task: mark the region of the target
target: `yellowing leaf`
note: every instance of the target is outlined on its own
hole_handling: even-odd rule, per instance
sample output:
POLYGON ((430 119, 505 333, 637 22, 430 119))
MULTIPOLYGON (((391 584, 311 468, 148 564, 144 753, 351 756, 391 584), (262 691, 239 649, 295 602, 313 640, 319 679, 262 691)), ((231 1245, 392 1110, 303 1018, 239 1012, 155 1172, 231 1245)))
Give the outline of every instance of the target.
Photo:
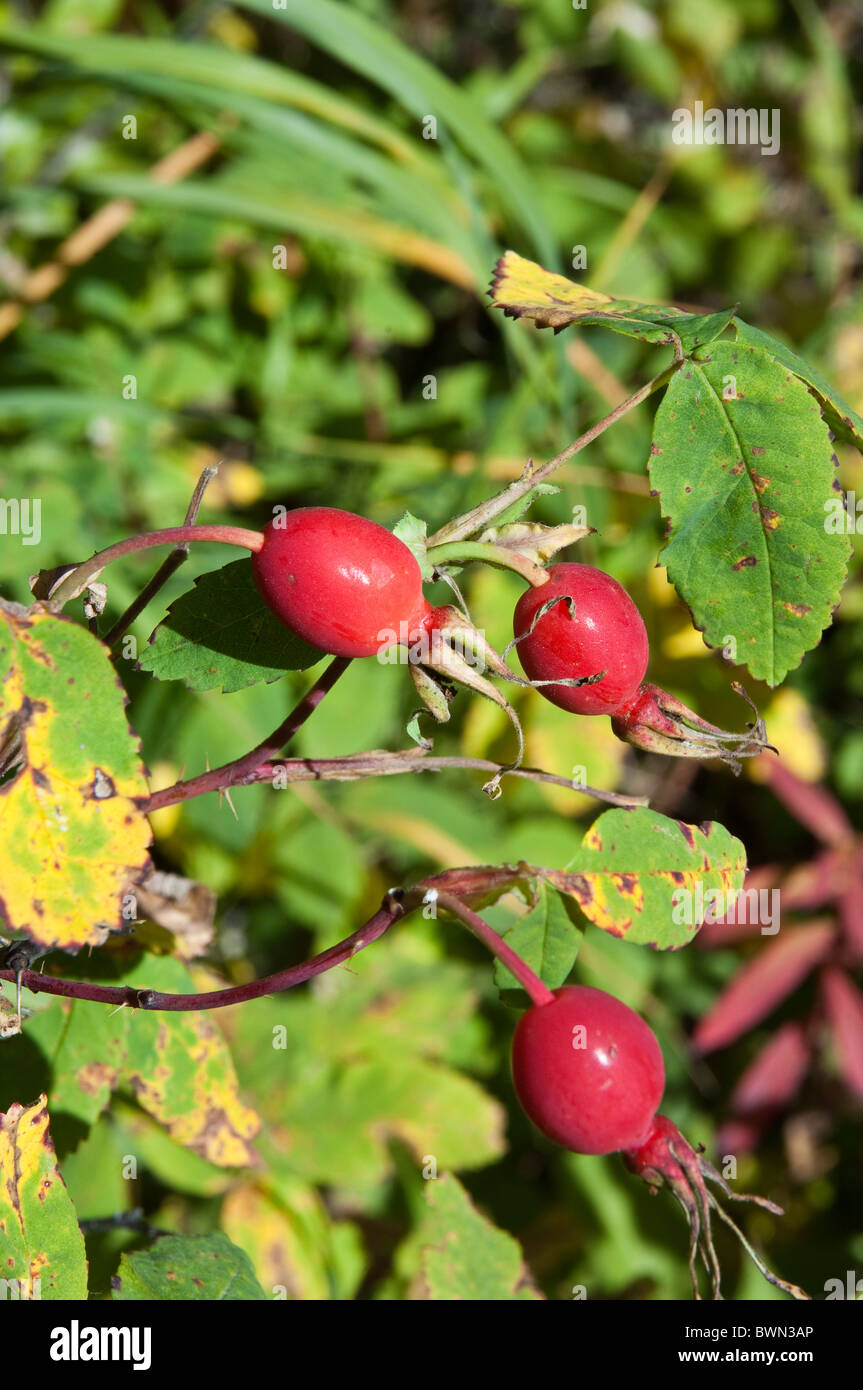
POLYGON ((102 942, 108 930, 121 924, 121 891, 146 866, 151 835, 148 823, 134 802, 148 792, 136 742, 124 717, 125 696, 104 647, 91 633, 65 618, 11 604, 0 605, 0 747, 20 744, 20 770, 0 791, 0 919, 5 918, 7 933, 26 934, 44 946, 71 949, 102 942))
MULTIPOLYGON (((257 1166, 259 1161, 250 1142, 260 1129, 259 1116, 240 1099, 234 1066, 224 1037, 204 1012, 149 1013, 143 1010, 130 1017, 127 1036, 127 1058, 118 1084, 130 1087, 141 1106, 164 1125, 173 1140, 220 1167, 257 1166)), ((171 958, 149 956, 124 976, 124 982, 174 993, 192 992, 195 986, 186 968, 171 958)))
POLYGON ((734 315, 733 308, 704 316, 687 313, 674 306, 651 305, 636 301, 609 297, 547 270, 512 251, 507 251, 497 263, 490 292, 494 305, 512 318, 532 318, 539 328, 551 327, 557 332, 571 324, 602 325, 631 337, 653 343, 673 345, 687 353, 719 336, 729 325, 734 315))
POLYGON ((6 1283, 6 1297, 25 1299, 84 1300, 87 1296, 87 1266, 83 1237, 69 1196, 57 1166, 56 1155, 48 1130, 47 1098, 43 1093, 31 1107, 13 1103, 5 1115, 0 1115, 0 1270, 6 1283))
POLYGON ((508 317, 531 317, 539 327, 552 327, 557 330, 570 324, 583 314, 610 309, 616 303, 611 297, 577 284, 565 277, 555 274, 509 249, 498 261, 493 278, 491 293, 496 307, 501 307, 508 317))

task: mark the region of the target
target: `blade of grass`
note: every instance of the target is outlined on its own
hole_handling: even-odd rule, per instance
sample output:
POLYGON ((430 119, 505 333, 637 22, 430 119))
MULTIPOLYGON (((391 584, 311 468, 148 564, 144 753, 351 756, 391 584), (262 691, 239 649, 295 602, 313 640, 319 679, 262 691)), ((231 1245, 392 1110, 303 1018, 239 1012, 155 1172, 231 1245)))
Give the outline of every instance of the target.
POLYGON ((353 7, 330 0, 284 0, 281 8, 273 10, 272 0, 239 0, 241 7, 291 27, 394 97, 419 120, 431 114, 445 130, 492 178, 499 195, 527 233, 539 258, 556 270, 559 257, 555 240, 539 208, 539 200, 528 172, 516 150, 470 96, 387 29, 353 7))

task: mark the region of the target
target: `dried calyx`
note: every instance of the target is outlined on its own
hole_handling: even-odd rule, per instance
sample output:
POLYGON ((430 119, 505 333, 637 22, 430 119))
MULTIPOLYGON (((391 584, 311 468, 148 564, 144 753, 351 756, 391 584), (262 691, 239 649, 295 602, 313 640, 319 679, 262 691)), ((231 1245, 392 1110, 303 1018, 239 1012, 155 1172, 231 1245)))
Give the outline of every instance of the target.
POLYGON ((776 750, 767 741, 765 724, 742 686, 735 681, 731 687, 746 700, 755 714, 755 719, 742 734, 726 731, 704 720, 675 697, 651 682, 644 682, 633 697, 615 711, 611 720, 613 730, 617 737, 639 748, 669 756, 705 759, 719 758, 739 773, 741 758, 756 756, 767 749, 776 750))
POLYGON ((720 1188, 724 1196, 734 1201, 755 1204, 781 1217, 783 1209, 762 1196, 734 1193, 718 1170, 705 1158, 701 1149, 694 1149, 668 1117, 657 1114, 646 1142, 640 1148, 623 1153, 623 1158, 628 1169, 645 1180, 654 1195, 661 1187, 668 1187, 680 1204, 688 1220, 690 1231, 690 1250, 689 1265, 694 1297, 700 1299, 697 1264, 699 1255, 709 1276, 713 1299, 721 1300, 720 1267, 712 1236, 711 1215, 713 1211, 733 1231, 750 1258, 768 1282, 798 1300, 808 1300, 810 1296, 798 1286, 783 1280, 770 1270, 706 1184, 705 1179, 720 1188))

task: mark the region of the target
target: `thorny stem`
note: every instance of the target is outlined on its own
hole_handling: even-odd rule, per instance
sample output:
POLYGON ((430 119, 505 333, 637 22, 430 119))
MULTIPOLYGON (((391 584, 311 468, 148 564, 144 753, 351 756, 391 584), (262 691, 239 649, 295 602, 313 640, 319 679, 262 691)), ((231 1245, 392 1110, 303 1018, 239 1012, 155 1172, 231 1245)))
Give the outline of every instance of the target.
POLYGON ((547 1002, 545 986, 487 924, 464 903, 465 898, 483 899, 489 892, 497 894, 544 870, 521 864, 514 866, 479 866, 448 870, 423 880, 411 889, 392 889, 386 894, 379 910, 358 930, 334 946, 301 963, 254 981, 206 993, 181 995, 130 986, 104 986, 47 975, 29 970, 0 969, 0 979, 19 980, 22 987, 34 992, 150 1011, 199 1011, 235 1005, 292 988, 347 961, 380 937, 398 920, 438 895, 438 901, 475 931, 525 985, 536 1002, 547 1002))
MULTIPOLYGON (((136 598, 110 629, 103 640, 110 647, 116 645, 130 626, 177 569, 185 562, 189 553, 189 541, 181 543, 164 561, 136 598)), ((184 519, 184 526, 194 526, 205 491, 218 472, 218 465, 205 467, 199 477, 184 519)))
POLYGON ((429 548, 435 548, 462 539, 473 534, 551 475, 557 469, 599 436, 619 419, 665 385, 685 360, 679 353, 669 366, 627 398, 566 448, 539 469, 534 469, 532 461, 528 462, 521 477, 501 492, 439 529, 429 540, 429 548))
POLYGON ((141 802, 141 808, 148 814, 169 805, 200 795, 257 780, 253 775, 261 765, 277 755, 306 721, 350 664, 351 658, 339 657, 333 659, 308 691, 277 728, 257 746, 239 758, 187 781, 181 781, 152 794, 141 802))
MULTIPOLYGON (((221 787, 272 782, 277 775, 288 784, 315 781, 352 781, 374 776, 389 776, 454 769, 494 773, 562 787, 611 805, 627 808, 647 805, 649 798, 610 792, 535 768, 512 767, 489 760, 457 756, 431 756, 421 748, 399 751, 378 750, 328 759, 288 759, 276 761, 259 760, 256 766, 236 777, 232 774, 237 764, 228 764, 187 782, 181 782, 155 793, 141 805, 145 814, 221 787), (210 783, 209 779, 218 778, 227 771, 231 772, 231 779, 210 783)), ((236 761, 242 764, 251 754, 236 761)))
POLYGON ((511 972, 523 987, 535 1005, 544 1005, 554 1001, 554 995, 535 973, 481 916, 454 895, 431 888, 426 895, 426 901, 433 902, 461 920, 511 972))
MULTIPOLYGON (((406 906, 407 896, 397 890, 386 896, 380 909, 357 931, 338 944, 300 964, 247 983, 201 994, 168 994, 150 989, 127 986, 111 987, 64 979, 26 970, 20 973, 22 987, 34 993, 43 993, 151 1011, 197 1011, 225 1007, 286 990, 347 961, 359 951, 381 937, 395 921, 416 906, 416 901, 406 906)), ((16 979, 17 971, 0 968, 0 979, 16 979)))
POLYGON ((122 557, 154 546, 192 541, 215 541, 234 545, 256 552, 262 548, 264 538, 262 532, 221 524, 206 525, 185 525, 132 536, 114 544, 83 562, 70 572, 47 601, 47 605, 54 611, 60 611, 65 604, 79 593, 111 562, 122 557))

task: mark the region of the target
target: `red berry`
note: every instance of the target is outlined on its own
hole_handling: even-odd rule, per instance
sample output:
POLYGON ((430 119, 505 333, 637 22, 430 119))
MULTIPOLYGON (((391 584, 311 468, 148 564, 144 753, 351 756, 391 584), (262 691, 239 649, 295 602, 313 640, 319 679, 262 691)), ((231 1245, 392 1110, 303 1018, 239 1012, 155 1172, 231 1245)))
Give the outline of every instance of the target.
POLYGON ((373 521, 345 511, 323 507, 298 508, 277 517, 265 528, 263 548, 252 556, 253 573, 264 602, 291 631, 320 650, 341 657, 373 656, 398 642, 409 642, 418 632, 431 608, 422 592, 421 570, 412 552, 399 538, 373 521))
POLYGON ((513 625, 521 663, 528 677, 535 681, 590 677, 603 671, 607 673, 595 684, 579 686, 550 685, 539 687, 545 698, 559 707, 582 715, 611 713, 634 694, 645 675, 649 654, 648 639, 643 620, 633 600, 611 576, 584 564, 562 563, 549 568, 550 580, 544 585, 525 591, 516 606, 513 625), (556 596, 570 597, 575 605, 571 616, 568 602, 559 601, 530 628, 537 610, 556 596))
POLYGON ((637 1148, 646 1142, 664 1090, 664 1064, 658 1042, 648 1025, 621 1001, 602 991, 584 986, 569 986, 555 991, 554 1002, 532 1006, 518 1021, 513 1040, 512 1061, 515 1090, 525 1111, 542 1133, 571 1151, 584 1154, 602 1154, 637 1148))

